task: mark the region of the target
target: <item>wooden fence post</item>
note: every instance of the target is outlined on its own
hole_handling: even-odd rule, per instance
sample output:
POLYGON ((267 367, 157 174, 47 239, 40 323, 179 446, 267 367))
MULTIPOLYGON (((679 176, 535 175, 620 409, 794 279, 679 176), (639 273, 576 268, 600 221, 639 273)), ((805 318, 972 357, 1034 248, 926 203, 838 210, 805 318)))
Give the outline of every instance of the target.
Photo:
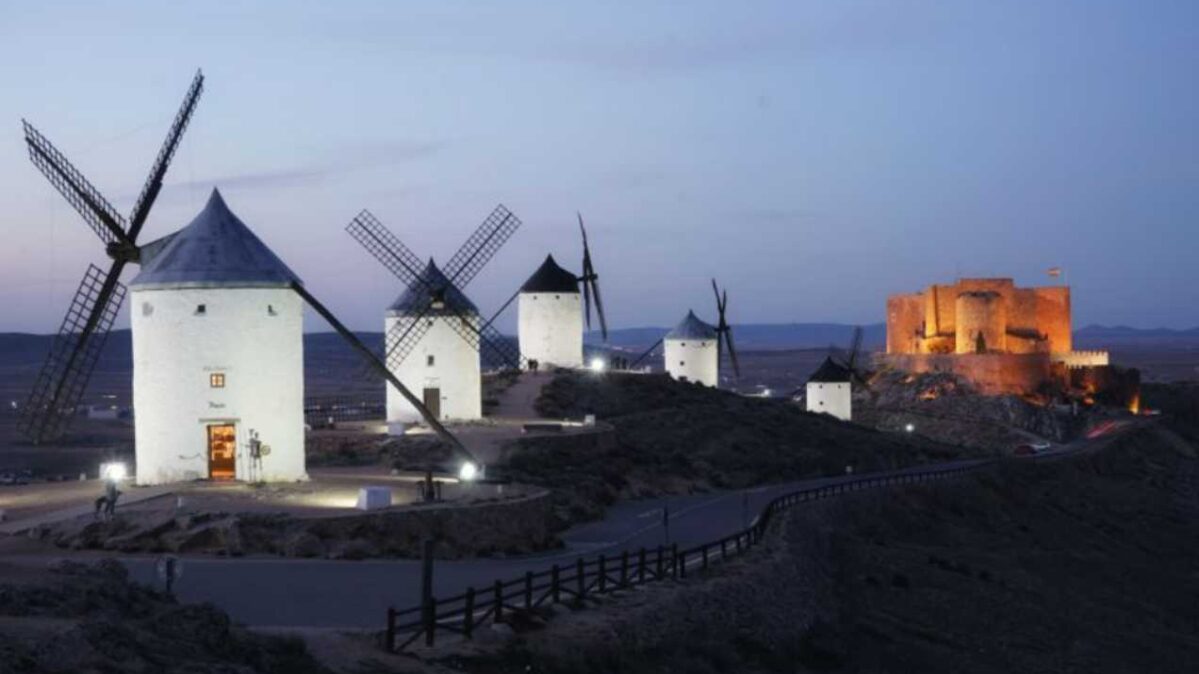
POLYGON ((620 583, 622 588, 628 586, 628 551, 624 550, 622 553, 621 564, 621 570, 620 583))
POLYGON ((578 558, 576 566, 577 580, 577 595, 579 599, 583 599, 586 593, 585 582, 585 568, 583 558, 578 558))
POLYGON ((672 578, 677 578, 679 575, 679 557, 678 544, 674 542, 671 547, 671 574, 672 578))
POLYGON ((598 593, 603 594, 606 589, 606 559, 605 555, 601 554, 598 561, 598 576, 597 583, 598 593))
POLYGON ((525 609, 528 610, 532 609, 533 577, 533 573, 530 571, 526 571, 525 578, 525 609))
POLYGON ((436 607, 437 601, 435 597, 430 596, 426 605, 425 616, 424 615, 425 642, 427 646, 433 646, 435 642, 436 618, 436 607))
POLYGON ((639 550, 638 579, 638 583, 645 583, 646 563, 646 549, 642 546, 639 550))
POLYGON ((466 592, 464 606, 463 631, 464 636, 468 640, 472 638, 474 623, 474 615, 475 591, 473 587, 469 587, 466 592))
POLYGON ((394 607, 389 606, 387 610, 387 620, 385 640, 385 649, 389 652, 394 652, 395 644, 395 626, 396 612, 394 607))
POLYGON ((551 590, 553 603, 560 603, 560 597, 559 566, 554 564, 551 570, 551 590))
POLYGON ((660 581, 663 577, 663 549, 661 545, 658 545, 656 552, 656 572, 655 579, 660 581))
POLYGON ((498 623, 502 622, 503 616, 503 588, 501 580, 496 580, 494 584, 494 595, 493 599, 495 608, 494 615, 494 622, 498 623))

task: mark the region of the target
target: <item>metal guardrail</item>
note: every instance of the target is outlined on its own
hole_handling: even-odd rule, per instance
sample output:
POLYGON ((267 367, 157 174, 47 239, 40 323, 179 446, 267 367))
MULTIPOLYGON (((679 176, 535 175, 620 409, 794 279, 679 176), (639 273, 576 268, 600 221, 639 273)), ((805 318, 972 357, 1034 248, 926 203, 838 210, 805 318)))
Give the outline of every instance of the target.
POLYGON ((626 550, 615 556, 601 555, 591 559, 578 558, 573 564, 558 564, 539 572, 528 571, 521 577, 506 581, 496 580, 492 585, 480 588, 470 587, 464 593, 445 599, 430 598, 420 606, 399 610, 388 607, 384 646, 390 652, 402 651, 422 637, 426 646, 434 646, 439 632, 457 633, 470 640, 478 627, 489 620, 495 623, 503 622, 508 611, 528 611, 548 603, 557 604, 567 600, 581 601, 589 596, 608 593, 648 583, 686 577, 689 567, 705 571, 713 564, 744 553, 760 543, 775 515, 802 503, 875 488, 928 482, 975 472, 995 464, 995 459, 969 465, 860 478, 797 490, 772 499, 748 527, 722 538, 687 549, 680 549, 677 544, 649 549, 641 548, 634 553, 626 550))

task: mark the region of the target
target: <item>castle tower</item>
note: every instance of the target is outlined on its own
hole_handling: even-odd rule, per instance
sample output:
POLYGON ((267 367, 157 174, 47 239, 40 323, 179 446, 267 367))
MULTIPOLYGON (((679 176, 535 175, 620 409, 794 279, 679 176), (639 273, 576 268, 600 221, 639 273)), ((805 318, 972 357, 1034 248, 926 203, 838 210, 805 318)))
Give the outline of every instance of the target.
POLYGON ((550 254, 520 289, 518 299, 518 333, 521 357, 528 362, 536 361, 540 367, 582 368, 583 316, 577 277, 557 264, 550 254))
POLYGON ((810 376, 806 386, 806 408, 808 412, 829 414, 843 421, 850 421, 852 417, 852 389, 851 374, 847 368, 833 361, 829 356, 818 369, 810 376))
MULTIPOLYGON (((399 380, 423 401, 424 405, 440 420, 474 420, 482 417, 480 357, 478 350, 459 334, 459 329, 478 331, 480 324, 478 311, 474 304, 450 282, 431 259, 422 274, 423 283, 414 283, 387 309, 384 326, 388 352, 394 348, 394 341, 417 319, 430 322, 430 327, 399 364, 388 361, 388 365, 399 380), (446 288, 444 299, 428 311, 428 288, 446 288), (450 322, 468 321, 469 326, 454 326, 450 322), (395 325, 403 323, 397 334, 392 331, 395 325)), ((422 420, 421 414, 389 383, 386 395, 388 426, 396 430, 405 423, 413 423, 422 420)))
POLYGON ((956 326, 955 335, 955 354, 968 354, 980 352, 1007 352, 1007 315, 1006 304, 1002 295, 993 291, 968 291, 958 294, 955 303, 956 326))
POLYGON ((686 317, 663 338, 665 370, 674 378, 683 381, 697 382, 706 386, 714 387, 718 385, 719 357, 719 347, 715 328, 697 318, 690 310, 686 317))
POLYGON ((136 483, 157 484, 201 478, 264 481, 306 480, 304 446, 302 300, 289 286, 298 278, 227 206, 216 189, 202 211, 187 227, 142 248, 142 270, 131 282, 131 322, 134 366, 133 383, 136 483), (257 460, 251 453, 252 439, 271 449, 257 460))

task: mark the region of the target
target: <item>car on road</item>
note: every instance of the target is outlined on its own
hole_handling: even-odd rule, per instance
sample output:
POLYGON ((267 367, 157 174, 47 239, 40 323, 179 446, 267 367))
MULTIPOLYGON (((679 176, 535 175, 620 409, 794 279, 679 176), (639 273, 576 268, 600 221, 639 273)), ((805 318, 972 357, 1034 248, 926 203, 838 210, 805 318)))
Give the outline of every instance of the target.
POLYGON ((1017 445, 1013 451, 1013 455, 1018 456, 1028 456, 1035 455, 1037 452, 1032 444, 1025 443, 1023 444, 1017 445))

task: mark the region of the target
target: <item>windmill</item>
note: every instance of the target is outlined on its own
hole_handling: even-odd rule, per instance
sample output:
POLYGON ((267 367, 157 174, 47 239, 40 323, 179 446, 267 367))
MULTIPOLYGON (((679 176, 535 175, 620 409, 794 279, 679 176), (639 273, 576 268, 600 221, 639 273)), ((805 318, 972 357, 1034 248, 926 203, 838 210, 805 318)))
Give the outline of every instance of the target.
POLYGON ((592 299, 603 337, 607 340, 607 325, 598 283, 598 275, 593 265, 586 231, 581 214, 577 214, 583 248, 582 273, 578 276, 560 266, 552 255, 548 255, 542 264, 501 306, 484 324, 488 329, 518 297, 518 339, 522 363, 529 367, 554 366, 568 368, 577 368, 583 366, 582 351, 584 320, 588 330, 592 324, 592 299), (579 288, 581 283, 583 290, 581 298, 579 288))
POLYGON ((126 293, 119 277, 127 264, 140 264, 141 254, 137 241, 162 186, 162 182, 203 89, 204 76, 198 71, 189 87, 128 219, 124 218, 62 153, 28 121, 23 120, 25 139, 32 162, 75 209, 100 239, 111 262, 107 270, 90 264, 79 285, 23 409, 18 424, 19 431, 34 444, 59 438, 67 429, 87 385, 126 293))
MULTIPOLYGON (((25 132, 32 160, 100 236, 113 263, 107 273, 93 265, 87 272, 22 415, 20 428, 36 443, 58 436, 65 430, 124 297, 120 274, 129 262, 143 267, 130 286, 140 310, 133 315, 134 361, 135 432, 139 483, 218 476, 212 464, 214 447, 236 463, 238 438, 249 440, 250 479, 304 479, 302 377, 302 310, 297 295, 328 321, 375 370, 414 405, 463 462, 460 476, 470 479, 479 467, 471 455, 387 369, 385 365, 323 306, 251 230, 229 210, 215 189, 202 213, 187 226, 154 242, 138 245, 138 235, 162 186, 162 181, 203 88, 203 75, 197 72, 127 223, 67 159, 26 121, 25 132), (289 435, 298 440, 272 453, 253 427, 234 429, 240 420, 267 430, 263 438, 274 440, 289 435), (259 339, 248 338, 242 331, 213 329, 206 321, 232 318, 259 339), (207 354, 234 368, 214 368, 195 354, 207 354), (253 376, 263 370, 271 376, 253 376)), ((236 465, 223 467, 229 477, 244 477, 236 465)))
MULTIPOLYGON (((479 379, 479 361, 484 352, 502 366, 520 369, 520 355, 508 340, 488 323, 480 324, 477 310, 462 291, 520 226, 520 220, 502 205, 498 205, 441 270, 432 260, 425 264, 395 235, 366 209, 348 224, 346 231, 404 284, 406 289, 389 309, 386 321, 385 358, 388 369, 413 385, 423 381, 424 404, 433 409, 433 416, 460 419, 478 418, 481 414, 479 379), (427 359, 422 363, 410 362, 409 356, 418 348, 423 349, 427 359), (456 346, 448 342, 460 339, 456 346), (457 338, 446 338, 456 332, 457 338)), ((389 391, 388 418, 391 422, 415 420, 412 409, 389 391)))
MULTIPOLYGON (((806 408, 808 412, 826 413, 845 421, 852 420, 852 389, 855 381, 869 390, 868 375, 859 368, 859 362, 863 332, 861 327, 857 325, 854 329, 848 355, 834 347, 830 346, 828 355, 823 363, 809 378, 804 387, 806 408)), ((799 388, 791 396, 798 396, 799 388)))
POLYGON ((719 361, 722 354, 728 355, 736 376, 740 375, 731 329, 726 318, 728 302, 727 290, 721 290, 713 278, 712 285, 715 297, 718 316, 717 326, 709 325, 698 318, 691 310, 684 319, 662 338, 639 356, 629 367, 634 367, 663 345, 665 370, 675 379, 697 382, 710 386, 719 385, 719 361))

